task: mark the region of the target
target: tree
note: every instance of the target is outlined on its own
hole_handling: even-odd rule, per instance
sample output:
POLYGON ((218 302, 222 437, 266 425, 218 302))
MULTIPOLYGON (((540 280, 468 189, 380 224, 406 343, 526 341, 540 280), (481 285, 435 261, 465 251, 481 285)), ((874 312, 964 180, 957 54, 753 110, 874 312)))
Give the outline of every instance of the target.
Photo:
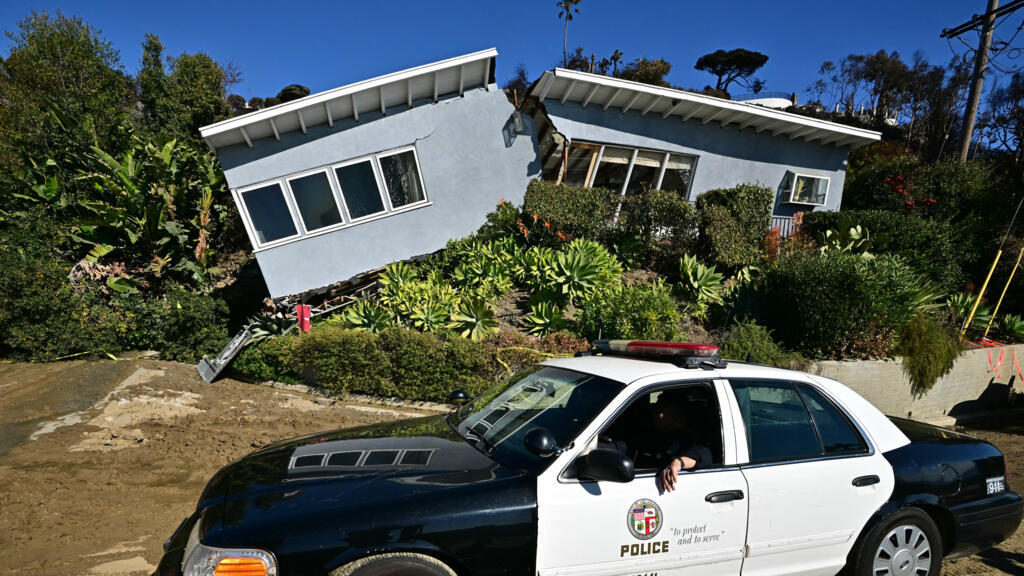
POLYGON ((160 105, 166 96, 166 74, 163 62, 163 46, 157 35, 146 33, 143 45, 143 53, 140 69, 135 80, 139 89, 139 98, 145 120, 152 127, 156 127, 158 123, 160 105))
POLYGON ((583 0, 559 0, 556 4, 560 11, 558 15, 559 19, 564 19, 563 48, 563 67, 568 68, 567 41, 567 30, 568 24, 573 18, 573 14, 579 14, 581 10, 577 7, 583 0))
POLYGON ((311 90, 305 86, 297 84, 291 84, 281 89, 276 97, 281 103, 283 103, 299 99, 309 95, 311 90))
POLYGON ((670 63, 661 58, 652 59, 640 58, 630 63, 620 72, 616 76, 622 79, 658 86, 667 87, 671 86, 665 79, 672 67, 670 63))
POLYGON ((979 123, 980 132, 983 139, 991 148, 1004 150, 1012 154, 1015 162, 1019 165, 1024 159, 1024 72, 1018 71, 1012 75, 1008 86, 994 86, 989 92, 988 103, 979 123))
POLYGON ((207 55, 201 52, 194 54, 184 53, 177 58, 170 60, 170 72, 167 78, 167 96, 161 108, 161 124, 164 129, 177 136, 195 142, 199 137, 199 128, 225 118, 229 112, 224 90, 225 73, 219 64, 207 55))
POLYGON ((617 67, 623 57, 623 53, 619 50, 615 49, 609 59, 612 66, 612 75, 617 76, 618 72, 617 67))
POLYGON ((248 105, 250 109, 262 109, 267 106, 263 98, 257 97, 253 97, 248 100, 248 105))
POLYGON ((231 108, 231 112, 234 116, 246 114, 250 111, 247 107, 246 99, 240 95, 236 94, 230 94, 227 98, 227 103, 231 108))
POLYGON ((768 56, 759 52, 738 48, 729 51, 719 50, 702 56, 696 61, 695 69, 708 72, 716 76, 715 90, 727 92, 730 85, 735 83, 758 92, 764 83, 750 77, 768 61, 768 56))
POLYGON ((582 47, 577 47, 574 52, 563 65, 564 68, 571 70, 575 70, 585 72, 593 72, 592 61, 590 57, 586 56, 582 47))
POLYGON ((503 84, 503 89, 507 91, 514 91, 520 100, 524 98, 529 87, 530 83, 526 67, 521 63, 515 67, 513 76, 503 84))

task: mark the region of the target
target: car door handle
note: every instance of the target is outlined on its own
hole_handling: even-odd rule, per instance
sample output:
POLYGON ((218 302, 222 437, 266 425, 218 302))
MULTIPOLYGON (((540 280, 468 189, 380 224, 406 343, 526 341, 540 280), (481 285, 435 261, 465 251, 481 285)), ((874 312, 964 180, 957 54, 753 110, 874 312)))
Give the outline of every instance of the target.
POLYGON ((706 502, 713 503, 722 503, 737 500, 741 500, 745 497, 743 491, 739 490, 733 490, 729 491, 724 491, 708 494, 705 498, 706 502))
POLYGON ((869 475, 855 478, 852 482, 852 485, 856 487, 863 487, 872 485, 876 484, 880 482, 880 478, 876 475, 869 475))

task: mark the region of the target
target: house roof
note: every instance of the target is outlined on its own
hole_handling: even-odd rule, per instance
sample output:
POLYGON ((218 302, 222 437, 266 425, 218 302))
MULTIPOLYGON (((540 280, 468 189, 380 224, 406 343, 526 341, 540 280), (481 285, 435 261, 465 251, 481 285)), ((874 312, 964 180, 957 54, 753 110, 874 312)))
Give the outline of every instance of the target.
POLYGON ((612 106, 621 112, 636 111, 643 115, 656 114, 666 121, 670 121, 670 117, 700 121, 703 125, 716 121, 722 128, 732 125, 740 129, 753 128, 757 134, 767 131, 774 135, 819 142, 824 145, 859 147, 880 140, 881 133, 748 104, 681 90, 661 87, 595 74, 558 68, 545 71, 528 93, 542 102, 546 99, 578 103, 582 106, 600 106, 606 113, 612 106))
POLYGON ((491 48, 485 50, 381 76, 318 93, 299 99, 219 122, 200 129, 201 136, 213 150, 242 143, 252 147, 255 140, 271 137, 279 140, 282 133, 300 130, 305 133, 309 127, 326 124, 333 128, 336 121, 351 118, 358 122, 360 113, 378 112, 385 115, 388 109, 397 106, 411 107, 422 101, 436 102, 441 97, 481 86, 486 88, 491 81, 497 49, 491 48))

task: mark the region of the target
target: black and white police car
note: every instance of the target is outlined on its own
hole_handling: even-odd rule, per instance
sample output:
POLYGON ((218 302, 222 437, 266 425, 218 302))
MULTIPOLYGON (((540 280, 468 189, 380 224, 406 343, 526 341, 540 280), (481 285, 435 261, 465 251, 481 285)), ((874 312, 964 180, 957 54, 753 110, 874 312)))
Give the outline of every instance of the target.
POLYGON ((194 512, 167 542, 156 575, 324 575, 340 576, 421 575, 823 575, 920 576, 939 575, 942 557, 973 553, 1001 542, 1016 530, 1022 518, 1022 498, 1009 490, 1005 458, 992 445, 959 433, 886 416, 841 383, 808 374, 719 360, 712 346, 671 343, 603 341, 588 355, 545 362, 476 398, 447 415, 308 436, 268 446, 222 469, 208 483, 194 512), (664 490, 663 471, 687 448, 692 453, 671 491, 664 490), (666 427, 660 420, 668 412, 685 426, 666 427))

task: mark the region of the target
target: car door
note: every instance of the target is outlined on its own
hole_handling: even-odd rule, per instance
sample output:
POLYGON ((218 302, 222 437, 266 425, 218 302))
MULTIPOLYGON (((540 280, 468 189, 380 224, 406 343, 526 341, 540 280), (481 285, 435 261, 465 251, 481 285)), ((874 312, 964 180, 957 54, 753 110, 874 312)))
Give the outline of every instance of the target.
POLYGON ((542 576, 594 575, 598 576, 656 574, 660 576, 735 575, 740 573, 746 532, 747 509, 746 482, 737 465, 731 410, 720 408, 726 385, 708 381, 655 384, 627 394, 616 411, 602 417, 582 434, 576 444, 538 478, 538 573, 542 576), (637 444, 650 429, 643 422, 644 415, 665 390, 674 390, 696 401, 695 408, 706 416, 703 426, 714 462, 703 469, 680 473, 676 491, 664 492, 656 475, 664 465, 627 447, 640 465, 633 480, 625 483, 582 480, 574 476, 574 459, 597 446, 615 446, 630 442, 637 444))
POLYGON ((874 451, 866 434, 862 432, 851 417, 821 389, 809 382, 734 379, 730 381, 736 415, 739 457, 744 463, 740 467, 749 487, 749 514, 746 558, 743 565, 743 576, 792 575, 834 575, 841 569, 854 542, 870 517, 890 497, 894 484, 894 477, 890 466, 881 454, 874 451))

